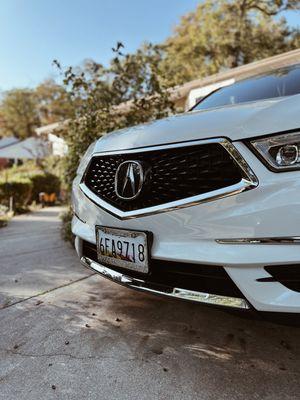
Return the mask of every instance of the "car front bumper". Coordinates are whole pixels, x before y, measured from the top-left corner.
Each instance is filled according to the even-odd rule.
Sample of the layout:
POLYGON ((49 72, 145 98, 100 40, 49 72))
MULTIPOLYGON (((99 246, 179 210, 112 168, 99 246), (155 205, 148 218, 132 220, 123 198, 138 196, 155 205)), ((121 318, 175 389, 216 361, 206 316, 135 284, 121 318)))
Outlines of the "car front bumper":
MULTIPOLYGON (((155 260, 180 262, 186 264, 197 264, 208 267, 219 266, 223 268, 243 296, 223 296, 238 299, 234 307, 246 309, 251 306, 258 311, 300 313, 300 292, 295 284, 292 288, 270 274, 264 267, 280 266, 288 268, 293 265, 293 271, 300 270, 300 249, 299 240, 293 238, 300 237, 300 181, 298 172, 277 173, 270 172, 242 142, 234 142, 236 148, 251 167, 258 178, 259 184, 257 188, 232 196, 176 210, 124 220, 119 219, 99 207, 86 197, 79 187, 80 177, 75 178, 73 189, 73 206, 75 214, 72 225, 72 230, 76 237, 77 251, 84 264, 110 279, 137 289, 208 303, 230 306, 230 300, 227 305, 225 299, 210 302, 209 297, 213 299, 214 292, 192 291, 198 293, 186 293, 184 287, 168 287, 167 292, 149 287, 146 277, 137 282, 137 278, 130 277, 130 271, 122 273, 101 265, 94 260, 86 258, 81 252, 81 245, 83 241, 96 244, 95 225, 102 225, 125 229, 151 231, 153 235, 151 257, 155 260)), ((293 281, 297 280, 297 274, 293 273, 293 281)))
POLYGON ((103 265, 87 257, 83 256, 81 258, 81 263, 88 268, 98 273, 102 276, 106 278, 122 285, 136 290, 178 299, 202 303, 204 304, 230 308, 247 310, 250 309, 250 305, 244 298, 229 296, 215 294, 186 289, 165 285, 160 285, 147 281, 147 277, 143 279, 130 276, 130 272, 125 273, 121 273, 113 269, 103 265))

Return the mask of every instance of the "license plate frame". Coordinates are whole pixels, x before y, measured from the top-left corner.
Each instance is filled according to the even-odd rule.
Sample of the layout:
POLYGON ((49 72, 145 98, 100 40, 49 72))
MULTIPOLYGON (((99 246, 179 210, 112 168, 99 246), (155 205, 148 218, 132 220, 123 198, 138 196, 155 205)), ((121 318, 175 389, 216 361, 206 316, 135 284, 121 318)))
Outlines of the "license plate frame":
POLYGON ((144 274, 149 274, 150 247, 152 240, 151 232, 146 231, 134 230, 98 225, 95 227, 96 231, 96 235, 97 257, 99 262, 110 267, 118 267, 130 270, 144 274), (140 262, 139 255, 135 252, 137 256, 135 261, 128 261, 134 256, 133 252, 132 243, 134 243, 136 251, 139 244, 143 245, 144 257, 144 261, 140 262), (120 255, 120 249, 116 247, 116 241, 121 241, 125 248, 120 255), (115 242, 115 249, 117 252, 116 257, 113 256, 112 243, 113 239, 115 242), (127 246, 128 241, 129 242, 130 254, 129 254, 127 246), (127 250, 128 256, 126 260, 126 254, 122 254, 127 250), (110 252, 112 255, 106 255, 110 252), (108 239, 105 243, 105 238, 108 239))

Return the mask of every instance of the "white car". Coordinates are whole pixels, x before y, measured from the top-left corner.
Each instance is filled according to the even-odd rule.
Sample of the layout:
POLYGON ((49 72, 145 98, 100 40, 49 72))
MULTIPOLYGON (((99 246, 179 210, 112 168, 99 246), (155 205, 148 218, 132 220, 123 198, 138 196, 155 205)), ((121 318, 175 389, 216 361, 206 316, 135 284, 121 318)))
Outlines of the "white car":
POLYGON ((121 130, 107 135, 91 145, 81 161, 73 187, 73 204, 74 216, 72 225, 77 251, 82 263, 104 277, 126 286, 143 291, 191 301, 238 309, 291 314, 300 313, 300 64, 242 81, 216 91, 200 101, 190 112, 143 125, 121 130))

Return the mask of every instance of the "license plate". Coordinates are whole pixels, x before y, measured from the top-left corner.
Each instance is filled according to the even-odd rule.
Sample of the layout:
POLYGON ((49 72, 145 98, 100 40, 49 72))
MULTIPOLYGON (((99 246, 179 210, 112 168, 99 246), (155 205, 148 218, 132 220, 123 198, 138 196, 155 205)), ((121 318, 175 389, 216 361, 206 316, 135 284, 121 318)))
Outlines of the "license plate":
POLYGON ((149 269, 148 264, 148 244, 147 235, 145 232, 126 230, 99 226, 96 228, 97 250, 99 262, 113 266, 121 267, 144 273, 148 273, 149 269))

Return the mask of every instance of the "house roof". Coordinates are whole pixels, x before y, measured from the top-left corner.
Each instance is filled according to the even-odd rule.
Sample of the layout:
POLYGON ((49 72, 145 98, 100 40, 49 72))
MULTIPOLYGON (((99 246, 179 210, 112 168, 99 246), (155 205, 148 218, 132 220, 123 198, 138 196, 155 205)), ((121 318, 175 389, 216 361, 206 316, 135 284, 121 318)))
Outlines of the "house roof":
POLYGON ((18 141, 10 145, 0 148, 0 158, 15 159, 33 159, 42 158, 49 155, 49 151, 48 146, 46 142, 42 140, 37 138, 32 137, 22 141, 18 141))
POLYGON ((0 149, 4 148, 18 142, 20 140, 18 139, 17 138, 12 136, 13 137, 5 137, 1 139, 0 140, 0 149))

